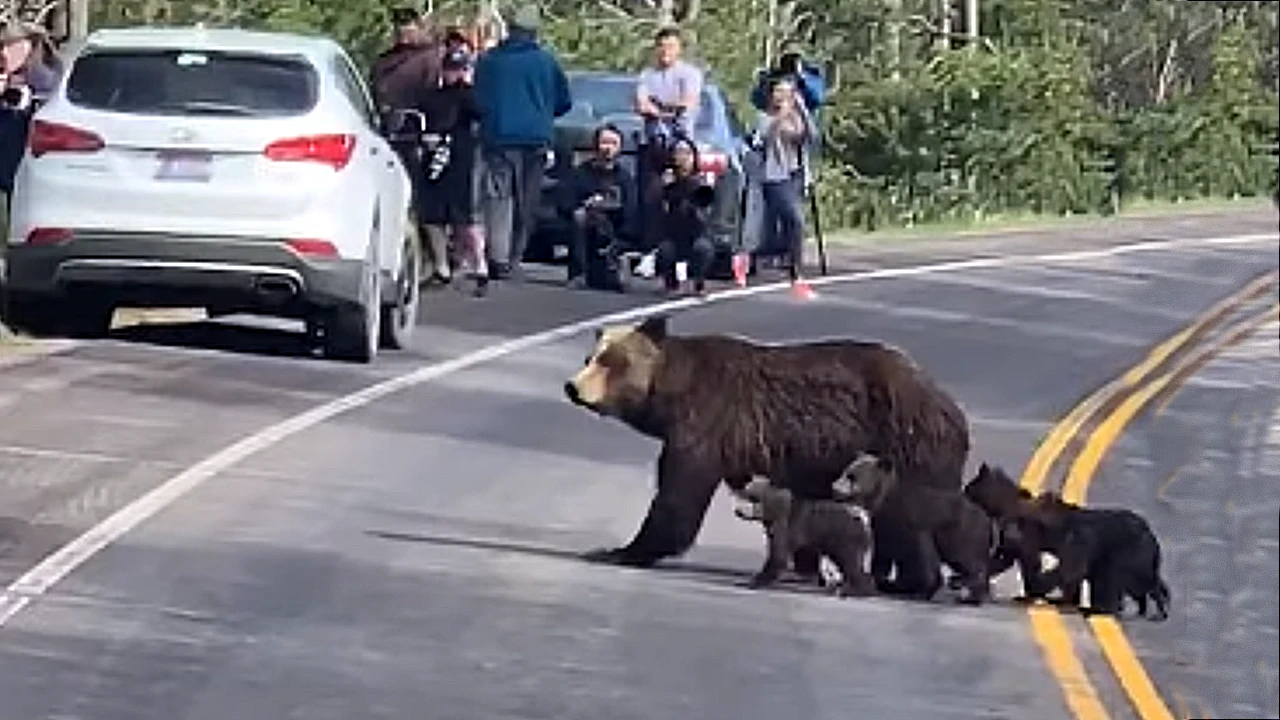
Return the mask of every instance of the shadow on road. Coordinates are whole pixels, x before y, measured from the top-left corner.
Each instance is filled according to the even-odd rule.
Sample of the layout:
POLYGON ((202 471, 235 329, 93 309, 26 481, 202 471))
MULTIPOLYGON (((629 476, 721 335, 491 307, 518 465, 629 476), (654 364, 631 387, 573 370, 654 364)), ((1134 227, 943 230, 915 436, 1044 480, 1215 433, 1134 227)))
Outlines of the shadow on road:
POLYGON ((135 325, 113 330, 108 336, 112 339, 142 344, 223 351, 272 356, 305 357, 321 357, 311 351, 302 332, 212 321, 147 325, 135 325))
MULTIPOLYGON (((612 567, 584 559, 582 550, 569 550, 543 545, 505 540, 455 536, 431 533, 375 530, 365 530, 367 535, 387 540, 428 544, 437 546, 519 554, 605 567, 612 567)), ((664 575, 698 580, 716 586, 745 589, 747 581, 753 573, 722 567, 676 560, 665 562, 642 570, 664 575)), ((800 582, 784 577, 766 592, 788 592, 800 594, 827 594, 822 588, 800 582)))

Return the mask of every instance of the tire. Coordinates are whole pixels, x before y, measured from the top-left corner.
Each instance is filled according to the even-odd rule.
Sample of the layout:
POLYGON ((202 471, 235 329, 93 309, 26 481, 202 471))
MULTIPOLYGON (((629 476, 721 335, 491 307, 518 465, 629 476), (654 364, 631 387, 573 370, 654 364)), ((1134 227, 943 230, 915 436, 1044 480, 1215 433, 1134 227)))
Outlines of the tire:
POLYGON ((324 354, 331 359, 370 364, 376 356, 379 347, 382 310, 380 292, 381 272, 376 262, 368 262, 365 267, 360 299, 357 304, 338 307, 332 311, 324 330, 324 354))
POLYGON ((414 223, 406 223, 400 265, 391 290, 393 297, 392 303, 382 306, 380 324, 381 346, 391 349, 400 350, 408 348, 415 327, 421 295, 421 271, 422 245, 414 223))
POLYGON ((61 324, 58 310, 59 298, 55 296, 11 292, 4 293, 3 304, 3 320, 14 331, 37 337, 56 335, 61 324))
POLYGON ((114 306, 108 302, 97 301, 58 294, 7 292, 4 296, 3 320, 13 329, 36 337, 64 335, 81 339, 99 338, 108 334, 114 313, 114 306))

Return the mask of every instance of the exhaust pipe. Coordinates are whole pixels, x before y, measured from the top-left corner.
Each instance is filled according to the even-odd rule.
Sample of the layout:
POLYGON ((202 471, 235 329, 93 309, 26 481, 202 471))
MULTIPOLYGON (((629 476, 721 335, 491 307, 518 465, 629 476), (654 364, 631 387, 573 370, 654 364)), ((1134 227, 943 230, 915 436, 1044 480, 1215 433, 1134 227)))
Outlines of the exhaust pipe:
POLYGON ((298 294, 299 288, 296 282, 290 278, 274 276, 264 276, 257 279, 255 286, 257 292, 270 302, 283 302, 298 294))

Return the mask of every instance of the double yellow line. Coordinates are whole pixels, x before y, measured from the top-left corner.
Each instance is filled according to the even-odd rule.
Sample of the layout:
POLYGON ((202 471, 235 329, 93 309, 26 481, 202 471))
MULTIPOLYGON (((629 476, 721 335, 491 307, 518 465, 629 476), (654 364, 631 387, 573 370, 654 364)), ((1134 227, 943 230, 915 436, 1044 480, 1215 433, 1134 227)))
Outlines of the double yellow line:
MULTIPOLYGON (((1134 416, 1150 401, 1163 392, 1170 393, 1217 353, 1249 336, 1266 321, 1280 317, 1280 301, 1270 305, 1265 311, 1245 318, 1210 343, 1174 361, 1175 356, 1204 338, 1241 306, 1280 286, 1280 273, 1267 272, 1213 305, 1189 326, 1152 348, 1143 361, 1084 399, 1047 433, 1024 469, 1020 484, 1032 492, 1043 492, 1052 467, 1080 437, 1085 425, 1097 420, 1068 470, 1061 494, 1068 501, 1083 504, 1089 484, 1103 458, 1134 416)), ((1063 692, 1068 706, 1077 720, 1110 720, 1074 648, 1064 619, 1053 606, 1036 605, 1028 609, 1033 634, 1063 692)), ((1118 622, 1113 617, 1093 616, 1087 621, 1099 646, 1141 720, 1175 720, 1147 674, 1118 622)))

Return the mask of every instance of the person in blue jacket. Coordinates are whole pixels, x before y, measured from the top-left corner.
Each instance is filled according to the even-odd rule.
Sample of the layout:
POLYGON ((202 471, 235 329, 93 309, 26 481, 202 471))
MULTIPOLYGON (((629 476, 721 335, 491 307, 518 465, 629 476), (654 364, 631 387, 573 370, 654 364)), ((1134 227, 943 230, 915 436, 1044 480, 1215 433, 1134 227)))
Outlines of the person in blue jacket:
POLYGON ((826 81, 821 70, 816 65, 804 61, 802 55, 797 51, 791 51, 782 55, 776 68, 758 73, 755 86, 751 94, 752 105, 762 113, 768 108, 770 99, 770 89, 774 78, 781 76, 789 76, 813 118, 817 121, 820 107, 825 103, 827 91, 826 81))
POLYGON ((479 132, 484 171, 480 190, 489 249, 491 277, 502 278, 518 272, 533 226, 548 149, 552 146, 554 119, 570 111, 572 102, 567 79, 557 58, 538 43, 537 34, 540 19, 535 5, 524 5, 509 23, 507 38, 480 56, 475 66, 474 79, 476 103, 480 113, 479 132))

